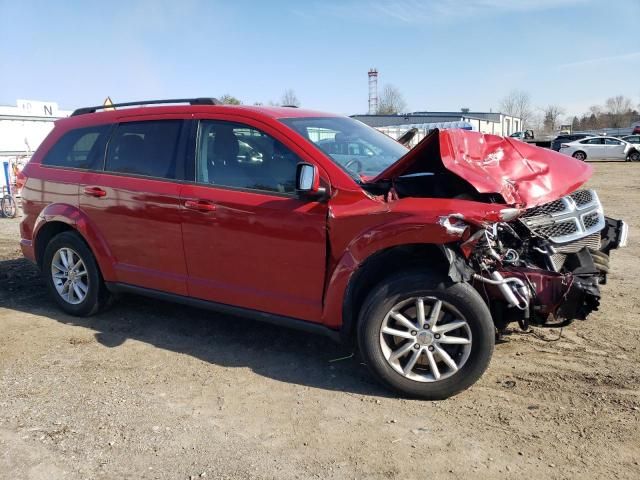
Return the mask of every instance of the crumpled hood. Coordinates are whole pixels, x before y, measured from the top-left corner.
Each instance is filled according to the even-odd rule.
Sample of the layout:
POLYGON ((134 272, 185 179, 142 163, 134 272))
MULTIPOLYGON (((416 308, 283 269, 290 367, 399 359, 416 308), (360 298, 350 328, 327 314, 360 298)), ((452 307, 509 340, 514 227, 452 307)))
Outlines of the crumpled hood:
POLYGON ((432 164, 435 171, 439 166, 436 162, 441 163, 445 168, 467 181, 480 193, 500 193, 508 204, 522 208, 529 208, 553 201, 574 191, 588 180, 592 173, 592 167, 586 163, 548 149, 542 148, 510 138, 457 129, 450 130, 434 130, 409 152, 370 181, 376 182, 414 173, 429 171, 432 164), (438 142, 440 149, 433 150, 433 142, 438 142), (439 150, 439 155, 429 154, 439 150))

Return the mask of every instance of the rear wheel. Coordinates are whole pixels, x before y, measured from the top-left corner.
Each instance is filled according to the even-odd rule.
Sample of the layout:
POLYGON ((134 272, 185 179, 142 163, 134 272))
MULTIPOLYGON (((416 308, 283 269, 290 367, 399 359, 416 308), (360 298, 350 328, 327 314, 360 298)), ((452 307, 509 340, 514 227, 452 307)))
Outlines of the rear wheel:
POLYGON ((87 316, 95 314, 106 305, 109 299, 109 294, 103 281, 97 264, 93 255, 81 237, 76 232, 63 232, 52 239, 46 247, 42 264, 42 274, 49 290, 57 304, 67 313, 78 316, 87 316))
POLYGON ((469 284, 444 282, 432 275, 417 273, 393 277, 381 283, 370 293, 362 307, 358 327, 358 338, 360 350, 367 364, 374 374, 382 383, 406 396, 433 400, 447 398, 471 386, 485 371, 491 358, 494 346, 495 330, 488 308, 478 293, 469 284))
POLYGON ((573 154, 573 157, 577 159, 577 160, 584 161, 586 160, 586 155, 585 153, 581 151, 578 151, 573 154))

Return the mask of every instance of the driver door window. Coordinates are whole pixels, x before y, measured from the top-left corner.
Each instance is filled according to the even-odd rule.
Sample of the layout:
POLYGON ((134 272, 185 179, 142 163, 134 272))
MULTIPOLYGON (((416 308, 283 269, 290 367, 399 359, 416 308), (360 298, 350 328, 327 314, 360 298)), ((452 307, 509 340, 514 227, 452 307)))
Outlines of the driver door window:
POLYGON ((254 128, 240 124, 221 121, 201 121, 198 136, 196 181, 200 183, 232 188, 291 194, 295 193, 295 175, 297 163, 302 160, 276 139, 254 128))

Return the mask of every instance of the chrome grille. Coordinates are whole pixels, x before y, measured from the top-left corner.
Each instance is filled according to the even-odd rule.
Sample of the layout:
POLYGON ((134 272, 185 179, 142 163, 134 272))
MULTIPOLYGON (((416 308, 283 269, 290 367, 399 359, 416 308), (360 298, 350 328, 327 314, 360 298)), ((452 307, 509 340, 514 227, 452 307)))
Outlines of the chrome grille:
POLYGON ((601 237, 599 233, 595 233, 575 241, 566 244, 560 245, 554 245, 554 250, 559 253, 565 254, 570 253, 575 253, 581 250, 582 248, 587 247, 595 250, 599 250, 601 246, 601 237))
POLYGON ((572 219, 564 222, 554 223, 548 226, 540 227, 536 232, 548 237, 560 237, 568 235, 574 234, 579 231, 575 220, 572 219))
POLYGON ((572 242, 598 232, 605 226, 604 214, 596 193, 592 190, 580 190, 552 202, 528 209, 521 218, 522 222, 533 231, 557 244, 572 242))
POLYGON ((584 215, 582 220, 585 227, 587 229, 597 225, 597 224, 599 220, 599 216, 598 212, 593 212, 586 215, 584 215))
POLYGON ((545 214, 549 215, 560 212, 564 211, 566 207, 562 200, 558 200, 539 206, 529 209, 524 213, 523 217, 527 218, 545 214))
POLYGON ((554 253, 549 256, 551 262, 555 271, 560 271, 563 266, 568 254, 576 253, 585 247, 595 250, 599 250, 601 246, 601 237, 598 232, 575 241, 561 245, 554 245, 554 253))
POLYGON ((582 190, 575 192, 570 195, 571 197, 579 207, 586 205, 593 201, 594 198, 593 191, 589 190, 582 190))

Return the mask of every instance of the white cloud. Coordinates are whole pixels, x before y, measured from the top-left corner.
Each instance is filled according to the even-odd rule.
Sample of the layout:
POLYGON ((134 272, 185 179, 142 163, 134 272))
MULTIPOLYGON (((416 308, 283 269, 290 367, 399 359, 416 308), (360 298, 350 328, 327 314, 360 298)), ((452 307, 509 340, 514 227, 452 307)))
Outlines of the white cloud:
POLYGON ((558 68, 563 69, 590 66, 595 66, 614 62, 640 60, 640 51, 636 51, 638 52, 633 52, 624 54, 620 54, 602 57, 594 58, 571 62, 559 65, 558 64, 558 68))
POLYGON ((502 14, 549 10, 587 2, 591 0, 446 0, 434 0, 427 2, 416 0, 380 0, 366 3, 359 1, 332 3, 327 2, 316 3, 310 7, 306 7, 306 12, 313 11, 313 16, 321 16, 327 14, 343 18, 385 22, 394 21, 406 24, 420 24, 454 20, 467 17, 498 15, 502 14))

